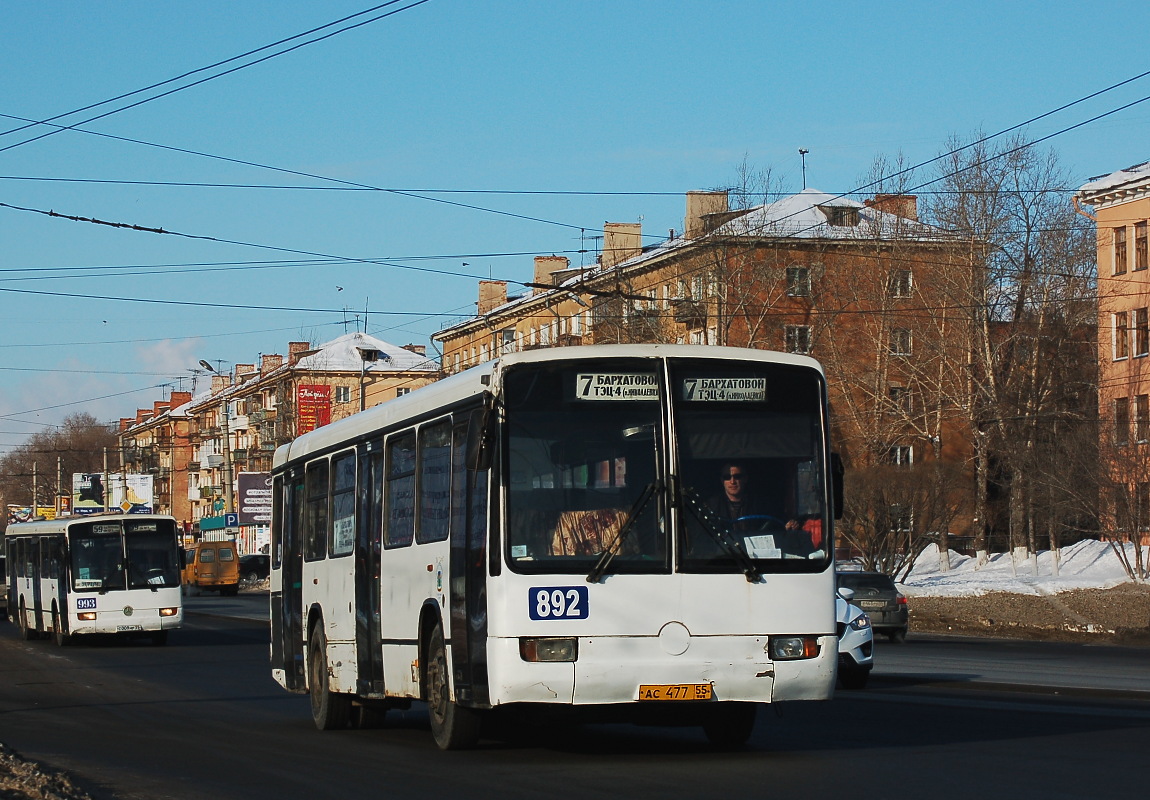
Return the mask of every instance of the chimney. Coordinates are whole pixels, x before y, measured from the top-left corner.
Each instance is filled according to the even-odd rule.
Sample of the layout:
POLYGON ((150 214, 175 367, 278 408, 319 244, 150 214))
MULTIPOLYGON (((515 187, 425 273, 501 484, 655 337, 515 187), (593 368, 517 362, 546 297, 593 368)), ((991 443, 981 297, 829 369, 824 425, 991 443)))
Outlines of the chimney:
POLYGON ((404 345, 402 349, 409 351, 420 356, 426 356, 426 346, 422 345, 411 344, 404 345))
POLYGON ((289 363, 293 365, 299 361, 311 348, 310 342, 289 342, 289 363))
POLYGON ((211 391, 214 393, 218 392, 231 385, 231 379, 229 375, 212 374, 211 387, 211 391))
POLYGON ((266 354, 261 356, 260 371, 261 375, 265 375, 282 366, 285 358, 279 354, 266 354))
POLYGON ((640 254, 642 250, 641 233, 641 223, 613 223, 607 222, 604 227, 604 236, 601 260, 602 267, 612 267, 640 254))
MULTIPOLYGON (((565 256, 535 256, 534 261, 534 277, 533 282, 539 284, 554 284, 554 273, 567 269, 571 264, 565 256)), ((535 287, 532 293, 537 294, 547 290, 535 287)))
POLYGON ((482 316, 507 302, 507 281, 481 280, 479 286, 478 314, 482 316))
POLYGON ((235 367, 235 373, 237 380, 253 373, 257 370, 256 369, 254 364, 237 364, 235 367))
POLYGON ((157 417, 164 413, 168 412, 170 409, 170 400, 154 401, 153 415, 157 417))
POLYGON ((712 214, 723 214, 729 211, 728 193, 725 189, 716 191, 689 191, 686 195, 686 215, 684 237, 688 239, 698 238, 714 229, 715 225, 709 222, 706 217, 712 214))
POLYGON ((152 409, 137 409, 136 424, 141 423, 151 418, 153 413, 152 409))
POLYGON ((906 219, 914 221, 918 221, 917 210, 917 196, 904 194, 876 194, 874 198, 864 202, 865 206, 887 213, 893 214, 906 219))
POLYGON ((136 421, 134 418, 119 418, 119 430, 122 434, 124 432, 134 425, 136 421))
POLYGON ((192 397, 192 393, 189 391, 173 391, 170 395, 169 400, 171 408, 175 409, 191 401, 192 397))

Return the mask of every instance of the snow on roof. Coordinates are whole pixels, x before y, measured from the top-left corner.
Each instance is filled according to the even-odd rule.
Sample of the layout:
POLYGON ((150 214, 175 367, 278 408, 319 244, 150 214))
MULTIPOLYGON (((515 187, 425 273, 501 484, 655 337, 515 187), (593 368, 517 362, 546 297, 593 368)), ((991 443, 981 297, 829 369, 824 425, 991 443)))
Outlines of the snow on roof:
POLYGON ((1150 177, 1150 160, 1103 176, 1096 176, 1078 190, 1080 195, 1103 193, 1117 188, 1127 184, 1143 181, 1150 177))
POLYGON ((434 360, 364 333, 356 332, 344 335, 322 345, 314 351, 303 357, 294 365, 296 369, 311 371, 359 371, 364 362, 359 350, 377 350, 381 355, 377 361, 367 363, 367 372, 408 371, 436 371, 438 367, 434 360))
POLYGON ((798 193, 755 208, 717 228, 711 236, 778 236, 792 238, 866 240, 878 237, 893 237, 921 241, 944 241, 953 238, 942 229, 871 207, 843 196, 829 194, 809 187, 798 193), (857 224, 831 224, 831 209, 847 209, 847 215, 858 214, 857 224))

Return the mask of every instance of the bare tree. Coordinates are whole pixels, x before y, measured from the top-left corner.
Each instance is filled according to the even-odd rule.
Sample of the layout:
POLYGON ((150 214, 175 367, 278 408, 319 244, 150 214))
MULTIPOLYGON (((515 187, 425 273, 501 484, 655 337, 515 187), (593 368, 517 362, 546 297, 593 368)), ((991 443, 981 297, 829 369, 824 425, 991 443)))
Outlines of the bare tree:
POLYGON ((103 470, 105 453, 108 453, 110 467, 119 468, 118 440, 114 427, 99 421, 89 413, 79 413, 68 416, 58 427, 31 435, 25 442, 0 458, 0 497, 6 503, 37 505, 52 504, 58 493, 71 494, 72 473, 94 473, 103 470), (36 491, 33 497, 33 478, 35 474, 36 491))
POLYGON ((1032 553, 1039 520, 1038 502, 1068 480, 1050 473, 1060 467, 1042 455, 1057 422, 1088 419, 1093 410, 1080 394, 1061 392, 1061 387, 1087 385, 1096 358, 1087 348, 1058 346, 1079 337, 1093 325, 1094 251, 1090 226, 1068 203, 1064 191, 1070 181, 1053 152, 1038 150, 1019 137, 992 143, 976 139, 971 146, 952 138, 937 183, 942 188, 928 208, 932 219, 969 243, 969 270, 953 284, 954 302, 968 306, 975 323, 969 343, 971 391, 968 409, 976 472, 976 549, 981 560, 986 559, 993 512, 988 495, 995 462, 1003 479, 1009 547, 1032 553))

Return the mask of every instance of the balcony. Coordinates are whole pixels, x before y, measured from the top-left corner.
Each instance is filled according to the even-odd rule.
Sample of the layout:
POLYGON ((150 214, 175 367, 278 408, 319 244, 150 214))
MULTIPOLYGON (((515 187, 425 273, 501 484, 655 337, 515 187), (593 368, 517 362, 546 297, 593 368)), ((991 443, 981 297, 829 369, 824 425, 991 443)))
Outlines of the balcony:
POLYGON ((705 326, 706 320, 706 310, 703 304, 689 299, 677 299, 671 301, 675 322, 686 325, 691 328, 700 328, 705 326))
POLYGON ((206 462, 208 469, 216 469, 222 467, 225 462, 224 456, 219 454, 212 454, 207 457, 206 462))
POLYGON ((190 472, 197 472, 200 470, 201 466, 199 461, 190 461, 187 465, 187 470, 190 472))

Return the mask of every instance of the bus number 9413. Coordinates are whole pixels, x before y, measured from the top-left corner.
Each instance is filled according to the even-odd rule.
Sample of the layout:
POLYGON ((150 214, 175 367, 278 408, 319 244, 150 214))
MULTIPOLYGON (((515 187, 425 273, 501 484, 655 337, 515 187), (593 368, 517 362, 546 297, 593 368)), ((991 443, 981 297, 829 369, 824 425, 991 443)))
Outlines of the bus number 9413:
POLYGON ((589 618, 588 587, 580 586, 573 587, 533 587, 529 589, 529 604, 530 618, 534 620, 579 619, 589 618))

